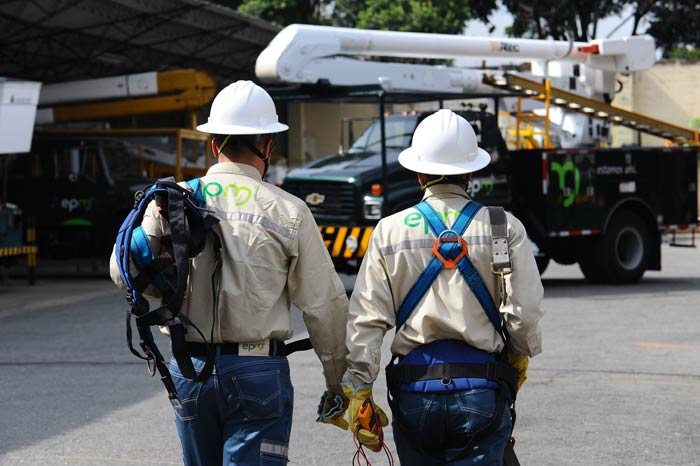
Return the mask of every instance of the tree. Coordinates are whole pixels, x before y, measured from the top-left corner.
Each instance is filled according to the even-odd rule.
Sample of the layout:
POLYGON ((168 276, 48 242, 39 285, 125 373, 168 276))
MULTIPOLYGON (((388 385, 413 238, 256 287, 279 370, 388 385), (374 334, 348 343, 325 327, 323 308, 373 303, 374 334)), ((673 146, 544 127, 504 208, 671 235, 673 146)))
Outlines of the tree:
POLYGON ((573 1, 561 0, 502 0, 504 4, 514 17, 513 23, 508 29, 509 35, 562 40, 570 39, 586 41, 597 37, 597 25, 599 20, 612 15, 629 12, 633 21, 631 34, 648 33, 655 38, 657 46, 663 48, 665 57, 673 57, 697 59, 700 55, 700 30, 697 26, 700 22, 700 4, 695 0, 577 0, 573 1), (650 26, 645 30, 640 30, 646 20, 650 26))
POLYGON ((552 38, 556 40, 564 40, 571 39, 579 41, 586 41, 596 37, 598 21, 607 16, 620 13, 626 1, 622 0, 503 0, 503 3, 514 17, 514 22, 507 31, 511 36, 528 36, 538 38, 552 38))
POLYGON ((496 0, 307 0, 243 0, 238 8, 242 12, 284 25, 296 22, 315 24, 323 24, 372 29, 459 34, 463 32, 465 22, 469 19, 479 19, 487 23, 489 14, 496 8, 496 0))
POLYGON ((246 14, 264 19, 282 25, 286 25, 294 23, 301 23, 318 24, 322 16, 322 10, 330 3, 330 0, 244 0, 230 3, 239 3, 238 10, 246 14))
POLYGON ((676 0, 672 1, 656 1, 650 9, 650 26, 646 32, 655 37, 657 46, 663 48, 665 57, 696 59, 700 58, 698 51, 700 47, 700 29, 698 25, 700 21, 700 4, 693 0, 676 0))

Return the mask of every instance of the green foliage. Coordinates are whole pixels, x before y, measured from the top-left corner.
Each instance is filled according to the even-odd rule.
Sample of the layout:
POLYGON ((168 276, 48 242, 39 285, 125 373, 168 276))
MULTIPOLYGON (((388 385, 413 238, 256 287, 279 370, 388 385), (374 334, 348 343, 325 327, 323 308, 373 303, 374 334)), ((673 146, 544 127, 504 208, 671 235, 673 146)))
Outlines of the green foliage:
POLYGON ((464 31, 464 24, 467 19, 476 18, 487 20, 489 14, 495 7, 495 0, 487 1, 453 0, 436 1, 414 0, 366 0, 364 8, 358 12, 355 26, 359 28, 403 31, 460 34, 464 31))
POLYGON ((695 48, 693 47, 679 46, 666 51, 665 55, 670 58, 675 59, 689 60, 696 61, 700 60, 700 49, 695 48))
POLYGON ((488 16, 496 7, 496 0, 273 0, 243 0, 238 8, 241 12, 275 22, 281 25, 286 25, 297 22, 302 23, 321 24, 372 29, 457 34, 463 33, 465 20, 477 18, 487 23, 488 16))
POLYGON ((319 24, 321 17, 321 12, 324 5, 330 3, 330 0, 243 0, 237 9, 243 13, 261 18, 284 26, 294 23, 298 23, 319 24))

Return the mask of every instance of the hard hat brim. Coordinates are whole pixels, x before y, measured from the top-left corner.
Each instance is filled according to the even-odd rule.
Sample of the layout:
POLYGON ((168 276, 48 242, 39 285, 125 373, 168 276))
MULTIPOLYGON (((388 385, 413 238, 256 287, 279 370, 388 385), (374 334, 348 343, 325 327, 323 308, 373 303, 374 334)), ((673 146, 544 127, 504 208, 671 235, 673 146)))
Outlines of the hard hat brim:
POLYGON ((264 126, 254 127, 250 126, 232 125, 224 125, 207 122, 196 127, 197 131, 211 134, 240 135, 263 134, 277 133, 286 131, 290 128, 286 125, 278 122, 264 126))
POLYGON ((454 163, 443 163, 424 161, 420 161, 418 151, 410 147, 400 153, 398 160, 403 167, 414 172, 435 175, 457 175, 475 172, 485 167, 490 163, 491 159, 490 155, 484 150, 479 148, 476 156, 473 161, 454 163))

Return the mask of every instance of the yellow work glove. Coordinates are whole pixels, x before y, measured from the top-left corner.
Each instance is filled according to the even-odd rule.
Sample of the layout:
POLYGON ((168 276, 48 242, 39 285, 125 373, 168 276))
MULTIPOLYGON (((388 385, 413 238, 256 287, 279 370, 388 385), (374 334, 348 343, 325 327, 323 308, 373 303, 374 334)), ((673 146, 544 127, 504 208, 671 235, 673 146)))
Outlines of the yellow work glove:
POLYGON ((343 430, 348 430, 348 423, 344 416, 348 407, 348 400, 345 396, 342 389, 338 386, 334 386, 325 391, 322 395, 317 410, 317 422, 334 425, 343 430))
POLYGON ((529 358, 525 356, 519 354, 510 348, 508 348, 506 352, 507 360, 511 367, 516 371, 517 375, 517 390, 519 391, 522 386, 527 378, 527 371, 529 363, 529 358))
POLYGON ((356 388, 352 382, 346 382, 342 384, 343 391, 349 402, 348 409, 350 425, 350 429, 356 437, 359 443, 376 452, 381 450, 383 443, 383 436, 382 427, 388 426, 388 418, 381 408, 374 402, 372 392, 372 384, 363 384, 356 388), (374 413, 374 417, 373 421, 378 421, 379 425, 371 431, 362 427, 362 417, 360 414, 361 407, 364 413, 368 409, 372 409, 374 413), (366 400, 370 405, 365 404, 366 400))

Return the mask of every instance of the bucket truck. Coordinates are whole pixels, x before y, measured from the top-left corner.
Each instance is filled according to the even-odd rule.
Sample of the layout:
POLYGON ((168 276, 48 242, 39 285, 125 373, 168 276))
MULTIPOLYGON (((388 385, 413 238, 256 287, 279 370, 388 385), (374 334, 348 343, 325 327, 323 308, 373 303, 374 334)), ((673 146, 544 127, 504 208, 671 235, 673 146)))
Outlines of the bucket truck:
POLYGON ((648 35, 586 42, 481 38, 435 34, 362 30, 295 24, 282 30, 256 60, 256 74, 265 83, 294 85, 296 90, 272 91, 278 99, 351 100, 375 98, 380 108, 378 120, 345 153, 316 160, 289 173, 282 187, 305 200, 315 216, 337 267, 351 270, 359 265, 374 225, 382 216, 396 213, 420 201, 421 195, 414 175, 397 164, 398 153, 410 144, 412 132, 426 113, 385 116, 385 104, 436 101, 439 106, 449 99, 486 98, 493 102, 493 114, 486 105, 460 113, 474 125, 482 147, 491 153, 493 163, 475 175, 468 192, 482 203, 504 205, 525 223, 542 272, 551 258, 564 265, 578 262, 586 278, 594 282, 627 283, 637 282, 647 270, 660 270, 662 233, 697 225, 697 132, 611 106, 616 74, 646 70, 654 64, 654 41, 648 35), (518 103, 516 113, 519 119, 524 98, 533 98, 539 108, 529 117, 545 128, 540 147, 524 150, 519 140, 514 150, 508 148, 498 126, 498 113, 508 99, 518 103), (532 64, 529 75, 488 70, 373 61, 373 56, 440 59, 501 58, 532 64), (608 126, 615 123, 663 137, 677 146, 660 148, 600 148, 609 138, 608 126))
POLYGON ((106 257, 109 253, 118 224, 132 206, 134 193, 159 177, 174 175, 179 179, 203 173, 210 162, 208 136, 192 130, 193 112, 210 103, 216 93, 216 83, 212 77, 201 71, 185 69, 156 72, 149 72, 68 82, 44 84, 33 102, 36 114, 23 125, 23 139, 15 129, 0 141, 24 142, 26 155, 13 155, 7 159, 4 181, 8 193, 21 204, 25 215, 36 218, 39 244, 42 256, 60 259, 87 257, 106 257), (186 121, 185 128, 135 128, 109 129, 108 123, 114 119, 167 112, 180 112, 178 121, 186 121))

